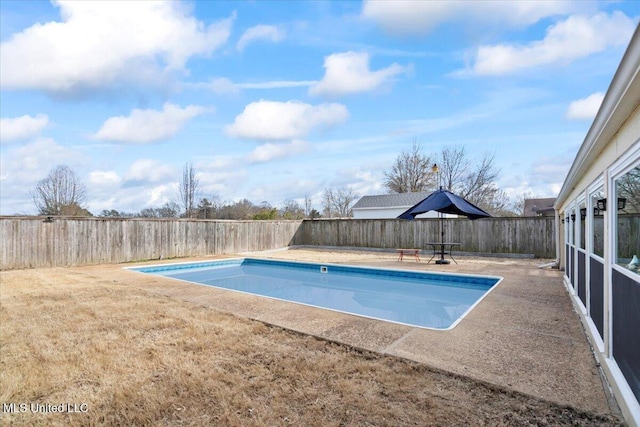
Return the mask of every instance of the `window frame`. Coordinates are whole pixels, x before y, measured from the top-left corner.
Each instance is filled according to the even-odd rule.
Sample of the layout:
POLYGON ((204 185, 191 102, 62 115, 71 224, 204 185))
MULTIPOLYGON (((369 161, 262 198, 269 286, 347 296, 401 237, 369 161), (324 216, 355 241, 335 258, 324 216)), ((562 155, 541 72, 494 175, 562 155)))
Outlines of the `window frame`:
POLYGON ((588 235, 587 246, 587 253, 604 264, 605 247, 604 242, 606 236, 604 226, 605 217, 604 212, 597 216, 602 217, 603 227, 601 238, 602 242, 602 254, 595 253, 595 217, 596 201, 594 201, 596 195, 600 198, 604 198, 605 185, 603 177, 599 177, 587 190, 588 191, 587 204, 587 218, 588 218, 586 235, 588 235))
POLYGON ((632 146, 618 161, 611 165, 607 184, 608 194, 607 206, 609 230, 607 234, 610 242, 608 250, 609 264, 610 268, 617 271, 634 280, 639 280, 640 276, 640 271, 635 272, 623 266, 617 264, 618 240, 617 190, 616 185, 616 181, 635 167, 640 167, 640 137, 632 146))

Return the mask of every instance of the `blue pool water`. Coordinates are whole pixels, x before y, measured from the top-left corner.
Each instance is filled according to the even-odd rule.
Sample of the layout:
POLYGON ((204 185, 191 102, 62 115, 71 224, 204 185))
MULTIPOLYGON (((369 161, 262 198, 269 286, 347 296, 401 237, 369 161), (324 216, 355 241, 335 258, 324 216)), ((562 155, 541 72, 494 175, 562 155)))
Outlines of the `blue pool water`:
POLYGON ((451 329, 492 289, 498 284, 501 278, 492 276, 458 275, 372 268, 327 264, 320 264, 247 258, 206 262, 175 264, 137 268, 131 268, 136 271, 169 277, 185 281, 293 302, 414 326, 436 329, 451 329))

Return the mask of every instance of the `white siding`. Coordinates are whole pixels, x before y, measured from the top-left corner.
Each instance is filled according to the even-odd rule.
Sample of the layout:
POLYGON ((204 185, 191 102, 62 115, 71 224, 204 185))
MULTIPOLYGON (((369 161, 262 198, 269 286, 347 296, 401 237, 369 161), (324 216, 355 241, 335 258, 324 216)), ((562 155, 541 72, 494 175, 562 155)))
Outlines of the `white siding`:
MULTIPOLYGON (((407 206, 405 207, 375 208, 353 208, 353 219, 395 219, 412 206, 407 206)), ((438 213, 434 211, 431 211, 424 214, 418 215, 417 218, 438 218, 438 213)), ((451 215, 445 214, 445 217, 456 217, 455 215, 451 215)))

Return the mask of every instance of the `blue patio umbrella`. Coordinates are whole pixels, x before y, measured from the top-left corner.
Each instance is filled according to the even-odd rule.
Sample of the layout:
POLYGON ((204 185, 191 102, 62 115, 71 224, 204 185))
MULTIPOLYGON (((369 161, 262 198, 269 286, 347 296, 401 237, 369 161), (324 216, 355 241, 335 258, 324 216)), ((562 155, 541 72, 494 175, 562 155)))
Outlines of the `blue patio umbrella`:
MULTIPOLYGON (((436 211, 440 213, 463 215, 472 220, 488 217, 491 217, 491 215, 463 198, 447 190, 441 188, 431 194, 403 213, 397 218, 402 219, 413 219, 418 215, 431 211, 436 211)), ((444 239, 443 218, 440 214, 441 248, 441 259, 435 262, 439 264, 448 264, 449 262, 444 259, 444 239)))

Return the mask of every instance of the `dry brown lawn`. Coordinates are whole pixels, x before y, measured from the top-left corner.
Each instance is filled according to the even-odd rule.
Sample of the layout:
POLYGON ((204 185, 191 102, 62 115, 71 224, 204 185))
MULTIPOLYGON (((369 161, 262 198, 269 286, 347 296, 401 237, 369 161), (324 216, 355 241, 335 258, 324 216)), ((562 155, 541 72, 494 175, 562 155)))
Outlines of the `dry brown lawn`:
POLYGON ((396 358, 366 352, 217 312, 199 305, 148 293, 124 283, 93 278, 83 270, 44 269, 0 272, 0 404, 86 404, 86 413, 7 413, 4 405, 0 425, 112 425, 335 426, 470 425, 474 426, 529 425, 623 425, 616 417, 580 411, 396 358))

